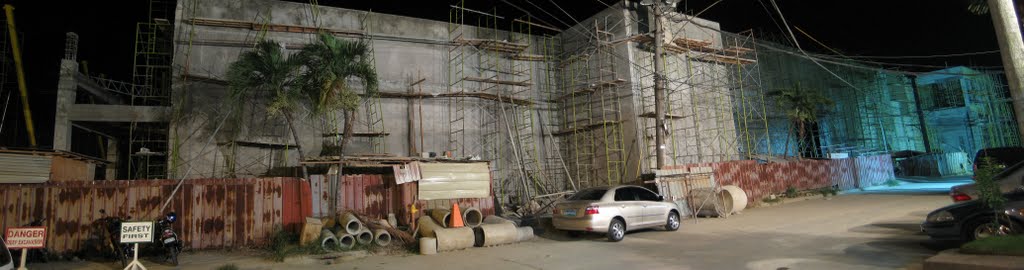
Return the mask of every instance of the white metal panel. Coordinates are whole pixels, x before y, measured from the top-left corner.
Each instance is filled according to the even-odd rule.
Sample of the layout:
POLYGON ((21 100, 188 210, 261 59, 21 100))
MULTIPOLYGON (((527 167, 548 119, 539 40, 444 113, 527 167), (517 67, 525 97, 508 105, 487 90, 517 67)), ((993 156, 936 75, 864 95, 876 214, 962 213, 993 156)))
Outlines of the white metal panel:
POLYGON ((483 198, 490 195, 490 171, 487 163, 420 163, 419 168, 421 175, 421 179, 418 187, 420 200, 448 199, 469 198, 483 198))
POLYGON ((7 184, 30 183, 42 183, 50 180, 50 172, 52 161, 52 157, 48 155, 14 154, 12 153, 0 153, 0 183, 7 184))

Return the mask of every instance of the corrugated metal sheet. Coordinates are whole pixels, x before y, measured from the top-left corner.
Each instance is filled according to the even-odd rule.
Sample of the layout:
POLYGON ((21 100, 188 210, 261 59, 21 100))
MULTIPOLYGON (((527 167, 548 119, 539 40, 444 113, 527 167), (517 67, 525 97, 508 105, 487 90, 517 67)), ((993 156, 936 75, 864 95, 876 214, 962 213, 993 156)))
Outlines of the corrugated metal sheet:
MULTIPOLYGON (((330 215, 330 197, 332 193, 338 196, 337 211, 355 211, 371 217, 384 218, 389 214, 395 214, 401 224, 410 224, 412 217, 409 212, 411 204, 416 204, 417 209, 444 208, 450 208, 453 203, 457 203, 462 207, 475 207, 479 209, 485 214, 494 214, 493 197, 453 199, 419 200, 418 191, 418 182, 412 182, 396 185, 393 175, 342 175, 337 190, 332 191, 330 187, 331 178, 335 176, 312 175, 311 180, 311 191, 314 196, 310 196, 309 202, 312 206, 312 215, 318 217, 330 215)), ((422 215, 422 211, 417 213, 417 217, 422 215)))
MULTIPOLYGON (((168 211, 176 211, 181 221, 174 224, 175 229, 190 248, 199 249, 228 247, 258 246, 266 243, 276 226, 295 231, 299 229, 305 217, 311 214, 309 186, 307 181, 293 178, 260 178, 256 179, 191 179, 186 181, 168 207, 168 211)), ((91 233, 90 223, 101 217, 99 210, 104 209, 108 214, 140 220, 155 219, 162 204, 177 184, 177 180, 138 180, 134 181, 92 181, 54 182, 43 184, 0 185, 0 220, 2 228, 24 225, 38 218, 46 218, 45 226, 49 229, 47 248, 53 252, 66 252, 78 250, 91 233)))
POLYGON ((52 156, 52 165, 50 170, 51 174, 50 179, 52 181, 82 181, 95 180, 95 164, 87 162, 83 160, 74 159, 60 156, 52 156))
POLYGON ((419 182, 419 200, 448 199, 473 198, 481 198, 490 196, 490 172, 487 163, 423 163, 419 165, 422 178, 419 182))
POLYGON ((0 153, 0 183, 5 184, 32 183, 42 183, 50 180, 51 166, 53 161, 52 156, 48 155, 17 154, 9 153, 0 153))
POLYGON ((967 175, 972 174, 972 159, 966 152, 951 152, 953 153, 932 154, 916 156, 908 158, 898 161, 900 171, 900 175, 913 176, 944 176, 967 175))
POLYGON ((895 179, 891 157, 888 155, 881 155, 877 156, 867 156, 857 157, 855 161, 857 170, 857 175, 860 182, 860 187, 866 187, 880 185, 891 179, 895 179))
POLYGON ((405 183, 419 181, 421 176, 419 166, 419 162, 410 162, 410 163, 399 165, 394 165, 393 167, 395 178, 395 182, 398 184, 403 184, 405 183))

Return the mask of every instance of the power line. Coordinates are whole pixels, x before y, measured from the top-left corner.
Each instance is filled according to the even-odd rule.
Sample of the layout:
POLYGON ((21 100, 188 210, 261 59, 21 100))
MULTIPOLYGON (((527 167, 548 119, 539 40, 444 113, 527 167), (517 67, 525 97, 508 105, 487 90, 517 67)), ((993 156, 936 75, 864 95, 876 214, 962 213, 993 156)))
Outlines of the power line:
POLYGON ((883 59, 918 59, 939 58, 958 57, 991 54, 996 54, 1001 51, 997 49, 995 50, 991 50, 975 52, 955 53, 947 54, 925 55, 898 56, 846 56, 852 58, 860 58, 883 59))

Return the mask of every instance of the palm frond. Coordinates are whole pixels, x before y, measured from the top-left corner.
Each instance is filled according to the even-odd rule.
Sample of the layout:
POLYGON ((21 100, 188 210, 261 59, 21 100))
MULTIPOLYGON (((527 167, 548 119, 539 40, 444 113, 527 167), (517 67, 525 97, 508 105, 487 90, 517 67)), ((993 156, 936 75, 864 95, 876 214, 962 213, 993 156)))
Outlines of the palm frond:
POLYGON ((227 72, 227 77, 229 85, 230 102, 239 104, 269 100, 268 111, 272 113, 294 110, 296 106, 295 75, 298 68, 298 62, 293 59, 289 59, 278 43, 270 40, 264 40, 257 43, 253 50, 247 51, 241 54, 238 60, 230 65, 227 72))
POLYGON ((362 80, 366 93, 372 93, 377 91, 378 81, 373 63, 369 63, 367 55, 369 51, 368 45, 362 42, 339 39, 328 33, 320 33, 317 41, 304 47, 297 57, 304 66, 303 72, 299 77, 302 95, 311 105, 311 111, 315 114, 341 109, 350 111, 357 109, 359 104, 359 95, 350 89, 346 81, 350 78, 357 78, 362 80))

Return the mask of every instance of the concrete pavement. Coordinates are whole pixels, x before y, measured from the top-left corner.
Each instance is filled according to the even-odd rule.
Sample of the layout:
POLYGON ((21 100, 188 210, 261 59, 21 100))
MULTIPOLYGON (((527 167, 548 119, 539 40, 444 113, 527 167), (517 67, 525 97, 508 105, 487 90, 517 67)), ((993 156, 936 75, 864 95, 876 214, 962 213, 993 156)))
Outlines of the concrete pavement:
MULTIPOLYGON (((835 197, 830 200, 816 199, 748 210, 741 214, 726 218, 686 220, 678 232, 651 230, 631 233, 620 243, 608 243, 599 235, 590 235, 580 238, 571 238, 561 233, 549 234, 530 242, 490 248, 477 248, 428 256, 375 256, 332 265, 266 262, 257 257, 223 252, 210 252, 184 254, 179 269, 212 269, 231 262, 243 269, 467 269, 482 270, 515 269, 783 269, 885 269, 918 268, 924 259, 947 247, 933 246, 919 230, 918 225, 931 210, 949 204, 948 196, 941 195, 871 194, 854 194, 835 197)), ((112 265, 63 263, 38 266, 29 269, 112 269, 112 265)), ((148 269, 172 269, 164 266, 154 265, 148 269)))

